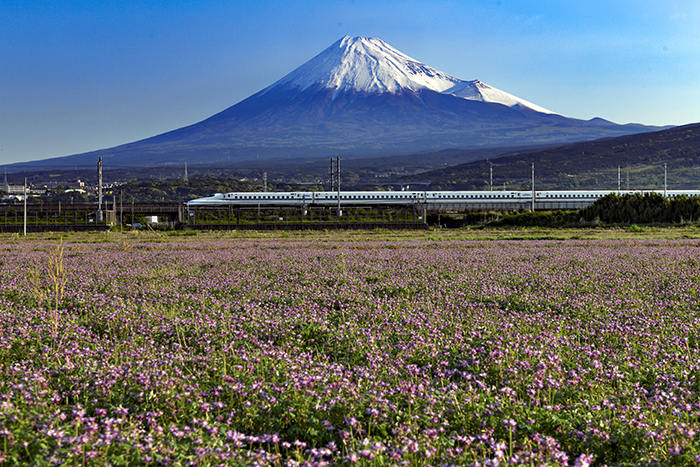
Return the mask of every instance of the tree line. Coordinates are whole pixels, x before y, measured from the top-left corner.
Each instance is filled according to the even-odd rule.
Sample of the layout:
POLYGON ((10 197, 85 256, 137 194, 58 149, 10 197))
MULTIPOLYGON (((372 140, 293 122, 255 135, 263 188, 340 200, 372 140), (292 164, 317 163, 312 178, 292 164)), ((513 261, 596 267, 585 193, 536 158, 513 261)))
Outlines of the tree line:
POLYGON ((590 221, 597 219, 606 224, 623 224, 683 223, 700 221, 700 197, 683 195, 667 198, 659 193, 644 193, 624 194, 612 193, 598 200, 590 206, 581 210, 580 214, 583 219, 590 221))
POLYGON ((644 193, 624 194, 612 193, 594 202, 591 206, 575 211, 529 211, 499 215, 492 213, 497 218, 486 223, 487 226, 501 227, 506 226, 562 227, 590 227, 605 224, 609 225, 620 224, 676 224, 700 222, 700 197, 683 195, 667 198, 659 193, 644 193))

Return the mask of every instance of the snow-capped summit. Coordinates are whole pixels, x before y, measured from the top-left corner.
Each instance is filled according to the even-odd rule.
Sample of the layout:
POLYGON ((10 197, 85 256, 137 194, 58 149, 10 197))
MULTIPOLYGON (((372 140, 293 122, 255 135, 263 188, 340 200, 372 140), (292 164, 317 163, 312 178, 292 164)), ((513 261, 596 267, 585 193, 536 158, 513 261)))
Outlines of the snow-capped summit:
POLYGON ((288 87, 303 91, 310 89, 331 89, 335 91, 334 97, 341 92, 348 91, 364 93, 396 93, 406 91, 418 92, 425 90, 448 94, 470 100, 501 104, 508 107, 525 108, 541 113, 554 114, 553 112, 478 81, 464 81, 428 66, 404 54, 378 38, 354 37, 345 36, 315 57, 260 93, 264 94, 279 87, 288 87))
POLYGON ((353 37, 346 36, 262 92, 280 86, 287 85, 302 91, 314 87, 332 88, 338 91, 351 91, 367 93, 396 93, 402 90, 410 90, 415 92, 425 89, 441 92, 453 87, 461 80, 434 69, 404 54, 377 38, 353 37))

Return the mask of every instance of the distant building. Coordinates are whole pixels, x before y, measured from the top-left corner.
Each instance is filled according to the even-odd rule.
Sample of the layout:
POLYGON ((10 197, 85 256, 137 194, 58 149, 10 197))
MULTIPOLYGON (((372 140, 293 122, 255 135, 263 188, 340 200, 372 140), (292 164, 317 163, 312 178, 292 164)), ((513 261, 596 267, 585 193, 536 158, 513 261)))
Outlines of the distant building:
POLYGON ((20 186, 5 184, 0 184, 0 189, 10 195, 18 195, 16 194, 23 195, 24 193, 24 185, 20 186))

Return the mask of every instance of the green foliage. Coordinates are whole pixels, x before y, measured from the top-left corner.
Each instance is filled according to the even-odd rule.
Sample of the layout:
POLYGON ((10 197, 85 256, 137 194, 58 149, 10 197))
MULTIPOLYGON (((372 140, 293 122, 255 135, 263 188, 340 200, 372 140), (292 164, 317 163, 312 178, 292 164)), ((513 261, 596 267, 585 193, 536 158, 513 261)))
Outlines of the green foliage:
POLYGON ((604 223, 613 224, 621 224, 683 223, 697 221, 700 217, 700 197, 679 196, 669 199, 657 193, 649 193, 621 194, 613 193, 598 200, 592 205, 580 211, 581 217, 587 220, 598 218, 604 223))
POLYGON ((529 211, 520 213, 507 214, 500 218, 489 223, 488 226, 501 227, 513 227, 517 226, 536 227, 567 227, 578 226, 580 217, 578 211, 537 211, 533 212, 529 211))

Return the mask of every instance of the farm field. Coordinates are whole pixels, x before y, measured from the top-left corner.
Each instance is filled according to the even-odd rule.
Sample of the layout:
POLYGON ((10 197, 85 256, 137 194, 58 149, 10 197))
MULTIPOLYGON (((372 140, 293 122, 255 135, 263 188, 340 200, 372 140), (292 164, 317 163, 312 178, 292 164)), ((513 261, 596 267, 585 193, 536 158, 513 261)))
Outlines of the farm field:
POLYGON ((700 245, 697 227, 667 231, 494 231, 390 233, 134 235, 0 236, 0 465, 491 465, 693 465, 700 462, 700 245))

